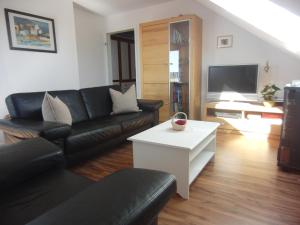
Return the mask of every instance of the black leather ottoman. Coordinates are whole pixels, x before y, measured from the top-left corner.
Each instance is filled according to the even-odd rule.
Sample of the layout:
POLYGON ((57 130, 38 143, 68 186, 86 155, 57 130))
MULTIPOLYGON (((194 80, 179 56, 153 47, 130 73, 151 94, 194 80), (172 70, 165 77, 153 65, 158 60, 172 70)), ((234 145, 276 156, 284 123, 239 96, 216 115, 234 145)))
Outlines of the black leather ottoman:
POLYGON ((13 145, 0 147, 0 225, 36 225, 148 225, 156 224, 158 215, 160 211, 174 193, 176 193, 176 184, 175 177, 169 174, 163 172, 140 169, 128 169, 117 172, 105 178, 98 182, 93 182, 63 169, 64 160, 62 151, 55 145, 41 138, 37 138, 18 143, 13 145))

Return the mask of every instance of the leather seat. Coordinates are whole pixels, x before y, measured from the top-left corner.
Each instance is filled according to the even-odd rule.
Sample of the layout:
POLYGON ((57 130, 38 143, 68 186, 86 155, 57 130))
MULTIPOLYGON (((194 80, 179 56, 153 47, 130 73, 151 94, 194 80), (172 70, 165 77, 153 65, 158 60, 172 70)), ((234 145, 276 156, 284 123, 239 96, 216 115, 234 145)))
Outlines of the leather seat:
POLYGON ((114 119, 120 122, 123 132, 125 132, 135 130, 143 127, 147 125, 147 124, 151 124, 154 120, 154 115, 146 112, 137 112, 139 113, 122 114, 113 116, 114 119))
POLYGON ((119 135, 121 135, 122 131, 121 126, 117 123, 100 123, 95 120, 86 121, 81 123, 75 124, 72 127, 70 136, 66 138, 65 149, 66 154, 74 153, 80 151, 84 148, 88 148, 94 146, 96 146, 119 135))
POLYGON ((65 150, 67 154, 79 152, 82 148, 86 148, 99 145, 118 136, 127 132, 133 131, 144 127, 150 124, 153 120, 154 115, 146 112, 139 112, 137 113, 133 113, 123 114, 112 116, 108 116, 75 124, 72 127, 71 135, 66 139, 65 150))

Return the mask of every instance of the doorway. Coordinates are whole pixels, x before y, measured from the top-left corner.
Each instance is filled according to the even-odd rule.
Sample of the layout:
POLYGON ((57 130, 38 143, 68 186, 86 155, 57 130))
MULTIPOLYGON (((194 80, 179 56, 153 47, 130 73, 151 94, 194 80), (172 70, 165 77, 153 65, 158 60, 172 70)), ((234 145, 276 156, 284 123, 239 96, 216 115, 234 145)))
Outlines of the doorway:
POLYGON ((121 86, 122 91, 126 91, 131 85, 136 84, 136 73, 135 50, 135 41, 134 30, 130 31, 115 33, 110 35, 111 55, 111 63, 112 83, 117 84, 121 86))

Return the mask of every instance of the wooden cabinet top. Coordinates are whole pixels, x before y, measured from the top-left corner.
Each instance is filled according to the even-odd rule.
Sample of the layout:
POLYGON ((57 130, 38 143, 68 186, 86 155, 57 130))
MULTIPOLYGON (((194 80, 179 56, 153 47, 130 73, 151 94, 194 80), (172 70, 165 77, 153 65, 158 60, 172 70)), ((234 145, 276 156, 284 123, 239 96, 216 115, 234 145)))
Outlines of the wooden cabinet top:
POLYGON ((263 105, 257 104, 257 103, 237 102, 227 102, 223 101, 225 102, 212 102, 206 103, 206 108, 210 108, 224 110, 242 111, 257 112, 268 113, 272 113, 283 114, 283 108, 281 107, 266 107, 263 105))
POLYGON ((196 20, 201 21, 201 18, 197 17, 199 16, 193 15, 180 15, 176 17, 172 17, 164 19, 158 20, 147 22, 141 23, 140 26, 149 26, 162 23, 169 23, 181 21, 188 20, 196 20))

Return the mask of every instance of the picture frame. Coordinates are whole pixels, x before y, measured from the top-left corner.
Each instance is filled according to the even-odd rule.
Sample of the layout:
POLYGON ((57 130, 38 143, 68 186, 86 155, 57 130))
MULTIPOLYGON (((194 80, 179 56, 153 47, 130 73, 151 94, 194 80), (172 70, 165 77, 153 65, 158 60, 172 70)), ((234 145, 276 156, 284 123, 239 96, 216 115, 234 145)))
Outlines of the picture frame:
POLYGON ((13 50, 31 51, 40 52, 57 53, 56 37, 54 19, 44 17, 27 13, 5 8, 5 17, 6 21, 9 44, 10 49, 13 50))
POLYGON ((217 48, 231 48, 233 45, 233 35, 225 35, 223 36, 218 36, 217 39, 217 48))

